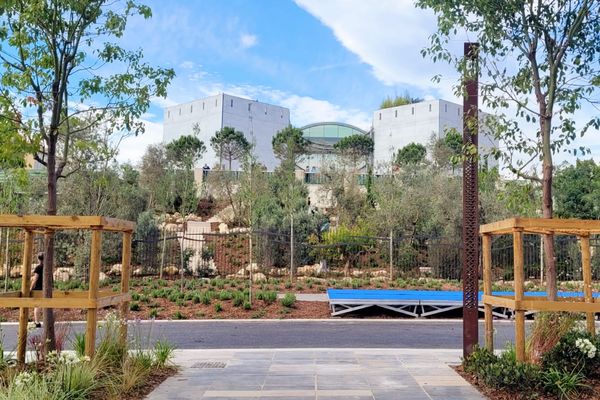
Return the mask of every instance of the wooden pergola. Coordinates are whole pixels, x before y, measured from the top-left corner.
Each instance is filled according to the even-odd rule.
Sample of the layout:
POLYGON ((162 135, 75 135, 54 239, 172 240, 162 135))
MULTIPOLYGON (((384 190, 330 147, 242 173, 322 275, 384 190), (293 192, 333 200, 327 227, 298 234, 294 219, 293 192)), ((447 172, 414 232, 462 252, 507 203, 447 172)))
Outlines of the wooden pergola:
MULTIPOLYGON (((97 317, 98 309, 119 304, 122 319, 127 319, 128 303, 131 299, 129 292, 129 276, 131 257, 132 234, 135 227, 133 222, 97 216, 0 215, 0 227, 18 228, 24 230, 25 238, 23 255, 21 291, 0 293, 0 307, 20 308, 17 354, 17 360, 24 363, 27 340, 27 329, 30 307, 51 308, 87 309, 87 315, 85 349, 86 355, 93 356, 95 348, 97 317), (40 291, 30 292, 31 269, 33 258, 33 238, 36 233, 46 233, 60 230, 90 230, 92 239, 90 255, 89 290, 63 291, 53 290, 53 298, 43 298, 40 291), (120 292, 115 293, 111 290, 99 290, 99 278, 101 266, 102 235, 104 231, 122 232, 122 263, 120 292)), ((121 340, 125 341, 127 334, 127 324, 121 324, 121 340)))
POLYGON ((485 317, 485 343, 488 350, 493 350, 493 328, 492 307, 497 306, 509 308, 515 311, 515 344, 517 359, 525 362, 525 311, 581 312, 586 314, 587 324, 587 329, 590 333, 595 334, 595 313, 600 312, 600 304, 593 298, 591 265, 590 234, 600 234, 600 221, 594 220, 562 219, 518 218, 512 218, 480 226, 480 232, 482 239, 484 293, 483 298, 485 317), (582 265, 584 288, 583 297, 561 297, 553 302, 543 297, 524 296, 524 259, 523 234, 573 235, 577 237, 581 243, 582 265), (492 294, 492 266, 491 245, 492 235, 512 234, 513 238, 514 266, 514 296, 498 296, 492 294))

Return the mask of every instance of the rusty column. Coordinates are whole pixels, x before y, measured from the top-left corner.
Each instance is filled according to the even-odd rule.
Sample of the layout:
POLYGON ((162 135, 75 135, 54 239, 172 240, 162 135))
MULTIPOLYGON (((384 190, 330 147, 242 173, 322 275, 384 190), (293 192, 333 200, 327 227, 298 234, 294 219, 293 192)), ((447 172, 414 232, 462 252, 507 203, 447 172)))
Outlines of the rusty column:
POLYGON ((478 154, 469 150, 478 149, 478 70, 477 61, 478 43, 464 43, 464 53, 466 64, 463 79, 464 90, 463 107, 463 216, 462 236, 463 242, 462 267, 463 297, 463 353, 465 357, 471 354, 474 346, 478 343, 478 297, 479 235, 478 206, 478 154))

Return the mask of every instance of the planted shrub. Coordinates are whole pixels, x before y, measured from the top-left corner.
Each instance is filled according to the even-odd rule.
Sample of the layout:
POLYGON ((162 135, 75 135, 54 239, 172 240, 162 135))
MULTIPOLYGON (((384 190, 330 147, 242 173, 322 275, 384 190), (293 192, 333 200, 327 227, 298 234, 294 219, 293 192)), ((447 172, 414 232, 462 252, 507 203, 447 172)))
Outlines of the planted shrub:
POLYGON ((565 371, 581 371, 585 376, 589 376, 592 372, 597 371, 600 367, 600 363, 598 351, 598 345, 600 345, 598 338, 592 336, 586 332, 572 331, 563 336, 556 345, 542 357, 542 367, 547 370, 553 369, 565 371))
POLYGON ((222 304, 220 302, 216 302, 218 303, 215 303, 215 312, 219 313, 220 312, 223 310, 222 304))
POLYGON ((234 297, 233 296, 232 292, 224 290, 220 290, 222 291, 219 294, 219 300, 223 301, 230 300, 234 297))
POLYGON ((296 296, 292 293, 286 293, 284 297, 281 300, 281 304, 285 307, 290 308, 294 306, 296 301, 296 296))
POLYGON ((277 292, 275 291, 266 291, 268 292, 264 292, 263 299, 262 299, 265 303, 270 304, 274 303, 277 299, 277 292))
POLYGON ((130 311, 138 311, 140 310, 140 306, 139 303, 135 302, 131 302, 129 307, 130 311))
POLYGON ((180 310, 176 311, 174 315, 174 319, 179 320, 187 319, 186 318, 186 317, 180 310))
POLYGON ((541 384, 544 391, 557 396, 561 399, 571 399, 580 392, 588 387, 588 386, 584 384, 585 375, 578 371, 569 371, 553 368, 541 372, 541 384))
POLYGON ((244 301, 243 306, 243 307, 245 310, 249 310, 252 309, 252 305, 251 305, 250 301, 244 301))
POLYGON ((152 308, 149 314, 150 318, 157 318, 159 315, 158 309, 156 308, 152 308))

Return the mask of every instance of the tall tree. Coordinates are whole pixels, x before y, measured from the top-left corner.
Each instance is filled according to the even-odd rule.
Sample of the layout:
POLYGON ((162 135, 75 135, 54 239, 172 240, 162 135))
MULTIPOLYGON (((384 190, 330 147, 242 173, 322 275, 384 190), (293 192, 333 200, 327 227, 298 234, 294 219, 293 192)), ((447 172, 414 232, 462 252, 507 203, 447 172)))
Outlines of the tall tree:
POLYGON ((370 136, 361 134, 356 134, 342 138, 334 145, 334 149, 351 162, 354 172, 359 170, 358 164, 361 162, 367 164, 373 152, 374 144, 373 140, 370 136))
POLYGON ((600 219, 600 167, 592 159, 583 161, 577 160, 575 165, 567 165, 559 167, 557 170, 554 182, 554 194, 556 205, 556 213, 559 217, 566 218, 600 219))
POLYGON ((308 140, 303 137, 302 131, 298 128, 289 125, 289 126, 279 131, 272 139, 272 146, 275 156, 280 160, 282 164, 290 164, 285 167, 287 168, 295 169, 296 165, 300 158, 307 152, 309 144, 308 140))
MULTIPOLYGON (((578 129, 574 115, 585 102, 597 100, 599 91, 591 84, 598 74, 600 57, 600 3, 596 0, 554 0, 550 2, 513 0, 505 1, 457 0, 417 0, 417 6, 432 9, 438 16, 438 31, 431 36, 431 46, 423 51, 423 55, 430 55, 435 60, 444 60, 452 63, 462 72, 466 72, 468 65, 465 60, 452 54, 447 47, 459 28, 468 32, 473 41, 479 42, 479 64, 486 82, 481 83, 483 103, 501 115, 495 120, 486 121, 506 145, 507 151, 504 155, 511 171, 520 176, 538 182, 542 187, 542 213, 545 218, 553 218, 552 183, 554 169, 553 154, 566 148, 577 136, 582 135, 591 127, 600 128, 600 116, 594 115, 578 129), (537 159, 542 164, 542 177, 527 173, 526 168, 537 159), (526 122, 518 123, 502 114, 503 110, 513 110, 526 122), (526 160, 512 157, 517 153, 525 154, 526 160), (528 135, 526 126, 535 130, 535 136, 528 135)), ((547 235, 544 241, 546 260, 548 297, 555 300, 557 291, 553 236, 547 235)))
POLYGON ((211 146, 219 157, 219 165, 221 166, 224 159, 228 160, 228 170, 231 171, 232 167, 232 161, 242 159, 243 156, 250 151, 251 145, 242 132, 238 131, 231 127, 223 127, 221 130, 217 131, 210 141, 211 142, 211 146))
POLYGON ((175 170, 175 177, 178 171, 182 175, 180 179, 176 179, 172 182, 181 188, 180 193, 181 204, 180 209, 183 215, 190 213, 195 210, 197 205, 197 192, 194 177, 194 166, 200 159, 206 150, 204 143, 194 135, 184 135, 166 145, 166 152, 167 158, 175 170))
MULTIPOLYGON (((72 136, 79 131, 102 124, 112 131, 128 130, 137 134, 143 132, 144 126, 138 118, 146 111, 153 96, 165 96, 167 85, 175 73, 170 69, 155 68, 144 62, 141 51, 128 51, 112 40, 120 38, 123 34, 129 17, 137 14, 148 19, 151 15, 150 8, 132 1, 84 0, 75 1, 55 0, 7 0, 0 7, 0 59, 2 65, 0 94, 3 118, 11 118, 16 130, 31 144, 39 145, 34 158, 47 169, 47 213, 54 216, 57 212, 57 179, 68 177, 66 170, 73 148, 72 136), (113 73, 102 66, 115 63, 121 73, 113 73), (90 126, 77 125, 74 120, 87 120, 90 126), (23 118, 16 108, 22 108, 23 118)), ((54 234, 50 232, 45 237, 45 249, 43 287, 44 297, 52 297, 54 253, 54 234)), ((52 309, 44 309, 44 332, 48 342, 45 350, 55 349, 54 317, 52 309)))

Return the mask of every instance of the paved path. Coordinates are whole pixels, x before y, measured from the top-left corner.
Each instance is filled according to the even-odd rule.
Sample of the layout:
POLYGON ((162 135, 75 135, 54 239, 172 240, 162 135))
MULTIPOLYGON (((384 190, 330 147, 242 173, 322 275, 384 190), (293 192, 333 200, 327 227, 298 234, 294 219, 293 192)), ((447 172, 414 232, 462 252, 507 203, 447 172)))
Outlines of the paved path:
MULTIPOLYGON (((155 340, 164 338, 180 349, 251 348, 415 348, 438 349, 462 349, 462 320, 430 320, 416 319, 364 320, 330 319, 325 320, 230 320, 172 321, 161 321, 133 323, 129 332, 145 340, 150 336, 155 340)), ((495 321, 496 336, 495 347, 501 348, 514 337, 514 326, 512 321, 495 321)), ((0 324, 4 338, 4 349, 12 349, 16 348, 16 338, 17 324, 0 324)), ((84 323, 72 323, 72 332, 81 332, 84 328, 84 323)), ((480 340, 483 344, 483 323, 480 323, 480 340)), ((38 329, 33 333, 42 331, 38 329)))
POLYGON ((273 349, 269 350, 189 350, 177 352, 175 362, 183 368, 178 375, 170 378, 148 396, 147 400, 202 399, 275 399, 398 400, 481 400, 485 398, 450 368, 449 363, 459 363, 460 350, 357 349, 273 349))

